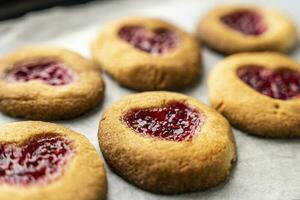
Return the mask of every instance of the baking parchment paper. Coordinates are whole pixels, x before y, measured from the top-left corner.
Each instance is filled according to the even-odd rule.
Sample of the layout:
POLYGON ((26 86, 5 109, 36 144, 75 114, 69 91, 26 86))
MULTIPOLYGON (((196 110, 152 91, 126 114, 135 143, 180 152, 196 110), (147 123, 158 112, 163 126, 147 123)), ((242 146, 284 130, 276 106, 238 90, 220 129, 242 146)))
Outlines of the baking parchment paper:
MULTIPOLYGON (((89 44, 105 22, 127 16, 149 16, 162 18, 172 22, 192 33, 199 18, 205 14, 211 8, 220 4, 247 3, 265 6, 279 10, 287 15, 300 27, 300 1, 292 0, 255 0, 251 1, 183 0, 113 0, 105 2, 97 1, 70 8, 55 8, 44 11, 31 13, 21 18, 0 23, 0 56, 18 47, 31 44, 48 44, 57 45, 77 51, 85 56, 90 57, 89 44)), ((152 194, 139 189, 123 180, 115 174, 106 166, 109 186, 108 200, 149 200, 160 199, 165 200, 169 199, 180 200, 186 199, 209 200, 225 199, 236 200, 300 200, 300 139, 285 140, 281 139, 267 139, 251 136, 234 129, 238 150, 238 161, 230 177, 227 181, 214 188, 195 193, 169 196, 152 194)), ((56 122, 64 125, 87 136, 100 154, 97 138, 98 125, 102 112, 110 105, 124 95, 137 92, 119 86, 105 74, 106 90, 106 95, 103 103, 92 111, 76 119, 56 122)), ((196 85, 180 92, 193 96, 208 104, 206 78, 211 68, 224 57, 204 47, 203 52, 203 60, 204 72, 203 76, 196 85)), ((300 62, 300 47, 288 54, 300 62)), ((22 120, 8 117, 0 114, 0 123, 22 120)))

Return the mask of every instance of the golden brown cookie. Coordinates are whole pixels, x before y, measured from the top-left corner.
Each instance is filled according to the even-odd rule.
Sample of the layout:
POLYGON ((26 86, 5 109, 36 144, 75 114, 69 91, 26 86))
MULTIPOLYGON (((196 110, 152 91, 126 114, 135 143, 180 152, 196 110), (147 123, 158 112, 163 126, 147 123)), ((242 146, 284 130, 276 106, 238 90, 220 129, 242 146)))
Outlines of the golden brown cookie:
POLYGON ((300 65, 286 56, 275 53, 241 53, 229 57, 220 62, 212 71, 209 77, 208 83, 209 89, 209 96, 212 106, 222 114, 235 126, 249 133, 262 136, 279 137, 300 136, 300 65))
POLYGON ((5 113, 11 116, 28 118, 29 119, 65 119, 75 117, 82 114, 95 107, 101 100, 104 94, 104 83, 102 80, 101 75, 97 67, 93 62, 86 59, 74 52, 59 48, 42 46, 33 46, 19 49, 11 53, 0 59, 0 110, 5 113))
POLYGON ((114 104, 106 111, 100 123, 98 136, 101 150, 108 164, 114 171, 125 179, 143 189, 157 193, 179 193, 195 191, 205 188, 211 187, 221 182, 229 175, 233 162, 236 158, 236 148, 230 125, 225 118, 220 115, 214 110, 206 106, 197 100, 191 97, 176 93, 164 92, 145 92, 126 96, 114 104))
POLYGON ((199 77, 201 60, 200 51, 199 47, 195 39, 187 33, 175 26, 159 19, 155 19, 139 17, 123 19, 109 23, 103 27, 101 32, 92 43, 92 55, 95 61, 100 64, 103 69, 122 85, 139 90, 176 90, 187 86, 194 82, 199 77))
POLYGON ((292 48, 296 44, 297 38, 296 29, 293 23, 287 18, 276 11, 260 7, 250 6, 242 5, 244 6, 234 6, 220 6, 210 11, 200 22, 197 29, 198 38, 210 47, 218 51, 228 54, 239 52, 252 51, 263 51, 267 50, 274 51, 286 51, 292 48))
POLYGON ((102 161, 94 148, 85 137, 71 130, 55 124, 35 121, 29 121, 25 122, 19 122, 1 125, 0 128, 0 200, 42 200, 104 200, 106 196, 107 186, 105 173, 102 161))

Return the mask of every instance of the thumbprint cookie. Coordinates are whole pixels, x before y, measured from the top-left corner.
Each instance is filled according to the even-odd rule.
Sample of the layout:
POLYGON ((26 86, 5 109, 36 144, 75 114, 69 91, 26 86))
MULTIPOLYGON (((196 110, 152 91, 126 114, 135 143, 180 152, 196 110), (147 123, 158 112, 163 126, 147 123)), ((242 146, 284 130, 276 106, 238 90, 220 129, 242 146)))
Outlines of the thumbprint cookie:
POLYGON ((0 125, 0 200, 42 200, 104 200, 106 196, 107 186, 105 173, 102 161, 94 148, 85 137, 71 130, 55 124, 35 121, 26 121, 0 125))
POLYGON ((200 40, 207 44, 210 47, 226 54, 249 51, 263 51, 267 50, 284 52, 292 48, 296 43, 297 38, 296 29, 293 23, 286 17, 275 11, 259 7, 249 6, 222 6, 216 8, 208 13, 200 22, 197 29, 197 34, 200 40))
POLYGON ((101 32, 92 43, 92 54, 95 61, 110 75, 123 86, 138 90, 173 90, 180 89, 191 84, 198 78, 200 71, 200 65, 201 61, 200 50, 196 40, 187 33, 177 27, 162 20, 148 18, 137 17, 133 18, 127 18, 109 23, 103 27, 101 32))
POLYGON ((143 189, 156 193, 162 193, 169 194, 191 192, 214 186, 223 181, 229 174, 236 157, 236 149, 234 139, 231 128, 227 120, 214 110, 206 106, 197 100, 191 97, 176 93, 164 92, 145 92, 124 97, 121 100, 114 104, 105 112, 100 124, 98 133, 101 150, 108 164, 115 172, 128 181, 143 189))
POLYGON ((40 46, 32 46, 18 49, 11 53, 0 59, 0 110, 5 113, 11 116, 20 117, 31 119, 47 120, 52 119, 65 119, 75 117, 95 107, 101 101, 104 91, 104 83, 102 80, 101 75, 95 64, 76 53, 61 48, 40 46))
POLYGON ((269 53, 243 53, 234 55, 227 58, 220 62, 212 71, 209 77, 208 83, 209 87, 209 96, 213 107, 221 113, 234 125, 244 131, 257 135, 273 137, 279 137, 300 136, 300 65, 286 56, 275 53, 269 53))

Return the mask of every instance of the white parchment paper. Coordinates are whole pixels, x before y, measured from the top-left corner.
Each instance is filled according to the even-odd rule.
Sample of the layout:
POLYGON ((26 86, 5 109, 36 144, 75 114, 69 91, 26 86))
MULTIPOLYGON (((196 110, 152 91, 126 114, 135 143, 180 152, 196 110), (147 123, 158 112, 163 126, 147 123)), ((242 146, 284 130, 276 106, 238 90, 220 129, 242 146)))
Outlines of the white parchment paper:
MULTIPOLYGON (((191 32, 195 31, 195 25, 200 17, 211 8, 219 4, 242 3, 246 2, 266 6, 280 10, 294 20, 298 27, 300 27, 300 1, 292 0, 286 0, 224 1, 212 0, 208 1, 200 0, 141 0, 137 1, 131 0, 114 0, 105 2, 99 1, 70 8, 55 8, 29 14, 21 18, 0 23, 0 56, 18 47, 31 44, 50 44, 62 46, 79 52, 85 56, 90 57, 89 47, 91 41, 105 22, 125 16, 135 15, 143 15, 164 18, 191 32)), ((300 200, 300 139, 285 140, 275 139, 265 139, 252 136, 234 130, 238 148, 238 162, 229 179, 224 183, 214 188, 196 193, 169 196, 152 194, 141 190, 128 183, 116 175, 106 166, 109 185, 108 200, 149 200, 160 199, 165 200, 170 199, 181 200, 185 199, 196 200, 215 200, 219 199, 242 200, 300 200)), ((125 95, 136 92, 118 86, 115 82, 105 75, 106 89, 106 94, 103 104, 91 112, 73 120, 61 121, 56 122, 66 126, 87 136, 100 153, 97 138, 98 123, 104 110, 115 101, 125 95)), ((181 92, 195 97, 208 104, 206 78, 210 70, 223 56, 204 48, 203 53, 204 63, 204 76, 195 86, 181 92)), ((8 117, 0 114, 0 123, 22 120, 8 117)), ((300 47, 289 54, 300 62, 300 47)))

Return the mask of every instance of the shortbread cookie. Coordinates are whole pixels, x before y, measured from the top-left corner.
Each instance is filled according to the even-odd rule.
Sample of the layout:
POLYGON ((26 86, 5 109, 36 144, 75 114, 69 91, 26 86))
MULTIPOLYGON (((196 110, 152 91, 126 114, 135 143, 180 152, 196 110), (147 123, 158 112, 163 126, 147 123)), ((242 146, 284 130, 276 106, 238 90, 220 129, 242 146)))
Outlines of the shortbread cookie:
POLYGON ((300 136, 300 65, 286 56, 274 53, 244 53, 231 56, 225 59, 215 66, 209 77, 208 86, 209 84, 209 96, 213 107, 225 116, 232 124, 241 129, 252 134, 264 136, 279 137, 300 136))
POLYGON ((205 16, 203 18, 199 24, 197 30, 197 34, 200 40, 202 41, 210 47, 218 51, 228 54, 247 51, 263 51, 267 50, 276 51, 286 51, 292 48, 296 44, 297 38, 296 29, 293 23, 289 19, 277 12, 272 10, 259 7, 249 6, 221 6, 212 10, 205 16))
POLYGON ((0 200, 7 200, 75 200, 104 200, 106 196, 107 186, 105 173, 102 161, 94 148, 85 137, 64 127, 50 123, 29 121, 25 122, 19 122, 2 125, 0 127, 0 200))
POLYGON ((122 85, 139 90, 176 90, 187 86, 194 82, 199 76, 201 59, 199 47, 196 40, 191 36, 177 27, 161 20, 148 18, 137 17, 135 18, 128 18, 109 23, 103 27, 101 32, 92 43, 92 54, 95 61, 100 64, 103 69, 122 85))
POLYGON ((176 93, 164 92, 147 92, 127 96, 111 106, 105 113, 100 123, 99 130, 99 139, 101 150, 109 166, 118 174, 130 182, 146 190, 157 193, 179 193, 195 191, 214 186, 221 182, 229 175, 233 162, 236 158, 236 151, 235 144, 230 125, 225 118, 224 118, 214 110, 206 106, 197 100, 191 97, 176 93))
POLYGON ((34 46, 34 47, 21 48, 11 53, 0 59, 0 110, 5 113, 11 116, 28 118, 29 119, 63 119, 75 117, 95 107, 102 99, 104 92, 104 84, 99 71, 94 63, 73 52, 59 48, 51 47, 34 46))

